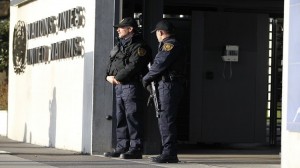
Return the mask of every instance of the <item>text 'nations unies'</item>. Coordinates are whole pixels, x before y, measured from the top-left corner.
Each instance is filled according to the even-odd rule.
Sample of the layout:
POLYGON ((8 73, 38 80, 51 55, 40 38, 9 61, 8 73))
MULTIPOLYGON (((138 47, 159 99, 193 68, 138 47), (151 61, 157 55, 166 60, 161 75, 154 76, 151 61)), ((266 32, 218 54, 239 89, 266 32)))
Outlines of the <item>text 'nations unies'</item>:
MULTIPOLYGON (((53 16, 42 19, 27 25, 27 36, 28 40, 32 40, 40 37, 47 36, 50 34, 58 33, 58 31, 67 31, 68 29, 84 27, 85 25, 85 19, 84 15, 85 9, 82 7, 78 7, 59 13, 57 17, 53 16)), ((26 53, 27 57, 27 61, 26 61, 28 65, 33 65, 39 63, 45 63, 49 62, 53 60, 57 60, 67 58, 72 58, 76 56, 84 56, 84 48, 83 44, 85 39, 81 37, 75 37, 73 38, 51 44, 51 46, 46 45, 37 47, 31 49, 27 49, 26 53)))

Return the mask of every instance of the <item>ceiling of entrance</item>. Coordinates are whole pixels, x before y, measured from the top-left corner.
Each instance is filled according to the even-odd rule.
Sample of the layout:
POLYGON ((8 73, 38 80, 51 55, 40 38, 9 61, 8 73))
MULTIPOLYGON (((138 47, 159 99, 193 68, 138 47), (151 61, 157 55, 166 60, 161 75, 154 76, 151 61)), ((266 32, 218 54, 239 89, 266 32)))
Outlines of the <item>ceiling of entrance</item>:
MULTIPOLYGON (((208 11, 236 12, 259 13, 265 13, 273 15, 283 16, 284 0, 164 0, 164 13, 171 14, 191 14, 191 11, 195 10, 208 11)), ((135 6, 134 9, 141 10, 143 1, 139 0, 124 0, 130 7, 135 6)))
POLYGON ((284 0, 165 0, 164 2, 165 6, 165 10, 170 11, 170 12, 177 11, 181 9, 185 9, 183 11, 187 12, 193 10, 223 11, 234 12, 236 11, 241 12, 249 12, 262 13, 279 14, 283 14, 284 0))

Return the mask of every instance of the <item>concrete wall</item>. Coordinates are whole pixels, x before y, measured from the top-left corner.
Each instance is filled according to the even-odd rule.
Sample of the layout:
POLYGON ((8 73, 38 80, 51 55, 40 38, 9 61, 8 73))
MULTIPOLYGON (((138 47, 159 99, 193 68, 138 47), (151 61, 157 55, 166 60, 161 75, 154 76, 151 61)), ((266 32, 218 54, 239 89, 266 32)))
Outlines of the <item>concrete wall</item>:
MULTIPOLYGON (((52 60, 46 63, 37 63, 33 65, 26 65, 25 73, 16 74, 14 70, 12 50, 10 50, 9 80, 8 137, 12 139, 40 145, 91 153, 92 141, 92 122, 93 100, 94 47, 95 27, 95 0, 89 0, 83 1, 79 0, 38 0, 17 6, 12 3, 11 10, 11 25, 10 37, 13 37, 14 26, 20 19, 27 24, 52 16, 56 16, 60 13, 79 6, 84 8, 85 26, 75 27, 45 36, 27 40, 27 49, 33 48, 45 45, 49 46, 53 43, 77 37, 83 37, 84 55, 71 58, 65 58, 56 60, 52 60)), ((10 48, 12 48, 12 42, 13 38, 10 38, 10 48)))
POLYGON ((0 111, 0 136, 7 136, 7 111, 1 110, 0 111))
POLYGON ((283 105, 282 128, 282 168, 300 168, 300 161, 298 156, 300 155, 300 113, 299 109, 300 105, 300 80, 299 76, 300 66, 300 59, 299 55, 300 51, 299 44, 300 46, 300 32, 299 34, 300 26, 299 18, 300 12, 300 0, 285 0, 284 23, 284 40, 283 71, 283 94, 282 101, 283 105))
POLYGON ((234 13, 210 13, 194 12, 192 16, 192 38, 191 69, 191 86, 190 109, 190 139, 194 142, 207 142, 211 143, 216 142, 265 142, 266 138, 266 119, 267 97, 268 40, 268 15, 258 14, 234 13), (224 62, 221 57, 224 45, 239 45, 239 58, 238 62, 224 62))

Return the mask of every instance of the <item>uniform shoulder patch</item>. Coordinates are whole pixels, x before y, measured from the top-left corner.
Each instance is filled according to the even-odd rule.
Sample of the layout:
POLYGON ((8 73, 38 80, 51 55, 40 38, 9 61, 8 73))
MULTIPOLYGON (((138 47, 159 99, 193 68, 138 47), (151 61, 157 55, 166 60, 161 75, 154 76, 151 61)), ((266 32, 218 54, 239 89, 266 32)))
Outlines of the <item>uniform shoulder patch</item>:
POLYGON ((163 46, 163 51, 171 51, 173 49, 174 45, 170 43, 165 43, 163 46))
POLYGON ((138 53, 138 56, 142 56, 146 55, 147 52, 144 48, 140 47, 138 49, 137 55, 138 53))

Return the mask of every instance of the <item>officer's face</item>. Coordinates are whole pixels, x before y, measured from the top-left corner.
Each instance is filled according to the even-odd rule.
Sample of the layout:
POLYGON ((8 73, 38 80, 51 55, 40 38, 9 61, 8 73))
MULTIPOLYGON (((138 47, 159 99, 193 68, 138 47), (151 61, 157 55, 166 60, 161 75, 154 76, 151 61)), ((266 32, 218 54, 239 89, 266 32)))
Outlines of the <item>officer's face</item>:
POLYGON ((127 26, 125 27, 119 27, 117 30, 119 37, 120 38, 126 38, 127 37, 132 33, 133 29, 132 27, 127 26))
POLYGON ((162 35, 162 31, 161 30, 157 30, 156 32, 156 36, 159 43, 160 42, 163 40, 162 35))

